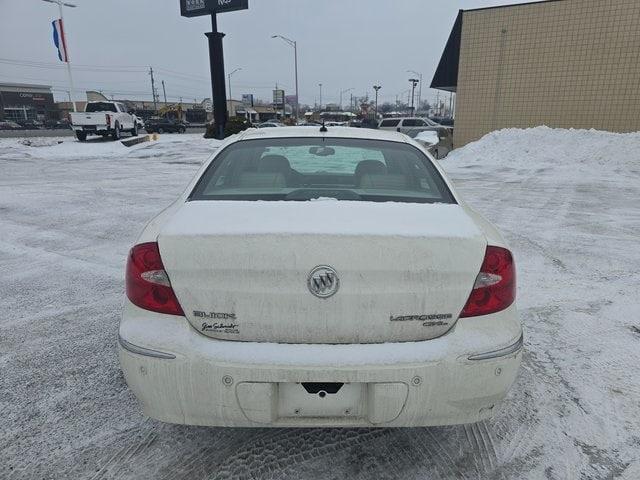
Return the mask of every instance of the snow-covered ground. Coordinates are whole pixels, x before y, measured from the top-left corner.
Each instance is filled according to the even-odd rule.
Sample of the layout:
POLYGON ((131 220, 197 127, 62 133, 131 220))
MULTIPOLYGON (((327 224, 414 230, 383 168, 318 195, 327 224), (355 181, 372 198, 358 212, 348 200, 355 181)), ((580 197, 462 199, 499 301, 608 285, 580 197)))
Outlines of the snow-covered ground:
POLYGON ((144 223, 180 193, 217 143, 194 135, 166 135, 158 142, 128 149, 117 143, 94 141, 82 144, 70 139, 39 139, 27 146, 21 139, 0 139, 0 479, 138 479, 297 478, 406 479, 458 478, 525 479, 640 479, 640 134, 616 135, 610 133, 539 129, 500 131, 453 153, 443 163, 468 201, 502 229, 515 251, 519 272, 519 305, 526 332, 527 349, 521 373, 506 403, 494 420, 471 426, 423 429, 373 430, 214 429, 166 425, 144 418, 124 382, 116 357, 116 335, 122 295, 124 257, 144 223))

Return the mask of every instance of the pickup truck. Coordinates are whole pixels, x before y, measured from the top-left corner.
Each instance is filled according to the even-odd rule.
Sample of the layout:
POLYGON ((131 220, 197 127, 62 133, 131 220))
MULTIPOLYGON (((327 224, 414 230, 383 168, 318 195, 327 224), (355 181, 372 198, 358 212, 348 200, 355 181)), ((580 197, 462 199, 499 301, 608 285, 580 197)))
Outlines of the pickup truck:
POLYGON ((71 121, 72 127, 79 141, 85 141, 88 135, 100 135, 106 138, 109 136, 114 140, 119 140, 123 131, 129 132, 134 136, 138 136, 138 124, 135 120, 135 117, 128 112, 126 107, 122 103, 114 102, 98 101, 100 102, 88 102, 84 113, 71 113, 71 121))

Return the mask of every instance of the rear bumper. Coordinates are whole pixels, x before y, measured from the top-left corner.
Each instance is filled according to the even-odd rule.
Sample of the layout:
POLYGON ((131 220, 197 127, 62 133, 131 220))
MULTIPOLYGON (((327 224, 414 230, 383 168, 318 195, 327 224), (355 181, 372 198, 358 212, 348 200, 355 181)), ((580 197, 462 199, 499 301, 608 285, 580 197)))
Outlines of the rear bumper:
POLYGON ((107 133, 111 130, 105 125, 72 125, 72 129, 75 131, 83 131, 89 133, 107 133))
POLYGON ((196 332, 184 318, 156 314, 139 309, 127 302, 120 328, 119 356, 125 377, 147 416, 170 423, 213 426, 255 427, 370 426, 391 427, 429 426, 471 423, 491 417, 516 378, 522 355, 522 332, 514 307, 494 315, 472 319, 461 319, 446 336, 425 342, 365 345, 308 345, 256 344, 212 340, 196 332), (301 383, 344 383, 338 394, 322 397, 306 392, 301 383))

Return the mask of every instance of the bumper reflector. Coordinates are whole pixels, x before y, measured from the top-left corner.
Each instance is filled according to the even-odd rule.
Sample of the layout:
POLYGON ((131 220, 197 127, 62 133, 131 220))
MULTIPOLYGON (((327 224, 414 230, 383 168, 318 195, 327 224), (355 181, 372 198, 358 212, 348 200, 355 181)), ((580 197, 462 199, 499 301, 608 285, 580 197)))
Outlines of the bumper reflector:
POLYGON ((175 355, 157 351, 137 346, 133 344, 126 341, 119 336, 118 338, 121 346, 126 350, 132 353, 136 354, 155 358, 166 359, 174 359, 177 357, 175 355))
POLYGON ((468 357, 468 359, 474 361, 492 359, 507 356, 517 352, 522 349, 523 345, 523 333, 518 341, 511 345, 507 347, 497 350, 474 355, 468 357))

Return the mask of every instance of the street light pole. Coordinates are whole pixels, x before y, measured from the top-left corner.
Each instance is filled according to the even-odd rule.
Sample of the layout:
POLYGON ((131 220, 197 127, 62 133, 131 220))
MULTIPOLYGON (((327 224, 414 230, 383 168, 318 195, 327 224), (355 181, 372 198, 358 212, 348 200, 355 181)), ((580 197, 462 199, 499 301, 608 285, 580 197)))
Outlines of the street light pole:
POLYGON ((237 68, 228 74, 228 80, 229 100, 229 113, 233 112, 233 113, 235 117, 235 110, 233 107, 232 91, 231 82, 231 76, 237 72, 242 70, 242 68, 237 68))
MULTIPOLYGON (((70 97, 72 98, 74 90, 73 80, 71 66, 70 56, 67 43, 65 39, 59 39, 64 42, 64 46, 67 58, 66 60, 67 66, 68 77, 70 88, 70 97)), ((59 7, 60 20, 64 29, 66 26, 64 20, 63 10, 63 6, 71 8, 76 8, 77 6, 73 4, 64 2, 61 0, 42 0, 46 2, 57 4, 59 7)), ((77 112, 76 102, 72 101, 73 108, 74 112, 77 112)), ((64 33, 64 37, 66 38, 66 33, 64 33)))
POLYGON ((279 38, 281 39, 294 48, 294 53, 295 75, 295 81, 296 97, 295 110, 296 124, 299 120, 299 95, 298 72, 298 63, 297 42, 281 35, 272 35, 272 38, 279 38))
POLYGON ((321 83, 319 84, 320 94, 320 102, 319 107, 321 111, 322 109, 322 90, 323 84, 321 83))
POLYGON ((423 74, 415 71, 413 70, 407 70, 408 73, 412 73, 419 76, 418 77, 420 82, 419 86, 418 97, 418 110, 421 106, 422 94, 423 74))
POLYGON ((376 122, 378 118, 378 93, 382 86, 376 85, 373 86, 373 87, 375 91, 375 110, 376 122))
POLYGON ((415 91, 416 85, 420 83, 420 80, 413 78, 408 80, 412 83, 411 98, 411 111, 412 116, 415 116, 415 91))

